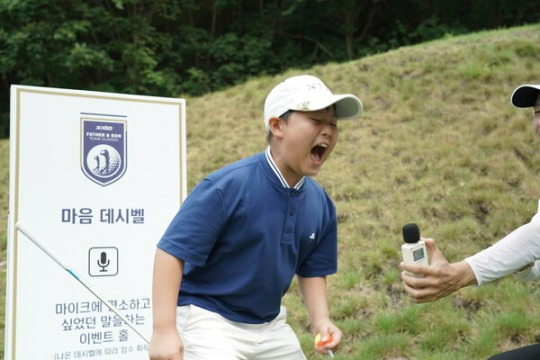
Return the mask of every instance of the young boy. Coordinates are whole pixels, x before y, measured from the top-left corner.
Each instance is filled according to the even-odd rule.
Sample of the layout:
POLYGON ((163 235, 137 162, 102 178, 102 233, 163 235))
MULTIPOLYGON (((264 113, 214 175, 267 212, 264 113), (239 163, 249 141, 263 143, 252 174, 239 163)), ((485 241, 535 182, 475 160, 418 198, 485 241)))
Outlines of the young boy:
POLYGON ((338 133, 337 119, 353 119, 361 115, 363 105, 355 95, 335 95, 317 78, 308 74, 289 78, 276 86, 267 96, 264 107, 264 118, 269 146, 265 151, 220 169, 203 179, 188 196, 159 243, 155 258, 153 288, 153 333, 150 346, 150 359, 289 360, 305 359, 298 340, 286 322, 286 311, 280 300, 288 289, 295 273, 309 314, 313 332, 333 340, 317 350, 324 353, 337 346, 341 338, 341 331, 330 321, 326 295, 326 276, 337 271, 337 224, 334 204, 324 191, 310 176, 316 175, 336 144, 338 133))

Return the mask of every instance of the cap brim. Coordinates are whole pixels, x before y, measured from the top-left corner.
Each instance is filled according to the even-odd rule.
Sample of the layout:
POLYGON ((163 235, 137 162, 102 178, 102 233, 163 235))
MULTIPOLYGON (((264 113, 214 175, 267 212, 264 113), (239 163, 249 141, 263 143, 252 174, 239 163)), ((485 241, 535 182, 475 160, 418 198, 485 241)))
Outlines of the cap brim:
POLYGON ((333 95, 329 96, 325 95, 321 97, 312 97, 307 101, 304 102, 300 101, 298 103, 303 105, 295 108, 290 108, 290 110, 303 111, 316 111, 324 109, 334 104, 336 108, 336 116, 338 120, 354 119, 362 115, 363 110, 363 106, 360 100, 355 96, 351 94, 340 94, 338 95, 333 95))
POLYGON ((338 97, 343 97, 335 103, 336 107, 336 113, 337 119, 344 120, 349 119, 353 119, 361 116, 363 111, 363 106, 360 100, 356 96, 349 94, 344 95, 338 95, 338 97))
POLYGON ((524 108, 530 107, 534 106, 540 93, 540 85, 530 84, 522 85, 515 89, 511 97, 511 102, 515 107, 524 108))

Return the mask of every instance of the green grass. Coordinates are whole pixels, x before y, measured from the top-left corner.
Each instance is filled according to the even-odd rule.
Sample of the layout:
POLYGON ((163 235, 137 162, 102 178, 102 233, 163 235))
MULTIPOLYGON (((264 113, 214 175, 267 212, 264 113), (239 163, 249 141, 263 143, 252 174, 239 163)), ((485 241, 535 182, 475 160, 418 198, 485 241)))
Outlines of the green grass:
MULTIPOLYGON (((536 211, 540 190, 538 178, 540 167, 539 143, 532 132, 530 109, 517 109, 510 106, 509 96, 520 83, 539 82, 538 67, 540 60, 540 25, 456 37, 405 48, 340 64, 318 66, 306 71, 321 77, 334 91, 355 93, 364 102, 365 112, 361 120, 340 122, 340 139, 333 154, 316 179, 334 199, 339 215, 339 272, 328 279, 330 308, 334 321, 345 331, 342 343, 336 353, 336 359, 484 359, 494 353, 535 342, 540 335, 540 286, 536 282, 521 284, 510 277, 478 288, 467 288, 435 303, 414 306, 402 290, 398 271, 402 224, 417 222, 424 236, 433 237, 449 261, 457 261, 487 246, 530 219, 536 211)), ((255 78, 242 85, 198 98, 187 98, 188 188, 192 188, 204 175, 229 163, 262 150, 265 146, 262 112, 264 97, 277 81, 304 71, 290 70, 280 76, 255 78)), ((309 359, 328 358, 313 353, 308 318, 295 281, 284 299, 291 324, 297 333, 309 359)), ((8 173, 8 140, 0 141, 0 192, 0 241, 3 260, 5 255, 8 173)), ((3 261, 1 281, 5 285, 5 265, 3 261)))

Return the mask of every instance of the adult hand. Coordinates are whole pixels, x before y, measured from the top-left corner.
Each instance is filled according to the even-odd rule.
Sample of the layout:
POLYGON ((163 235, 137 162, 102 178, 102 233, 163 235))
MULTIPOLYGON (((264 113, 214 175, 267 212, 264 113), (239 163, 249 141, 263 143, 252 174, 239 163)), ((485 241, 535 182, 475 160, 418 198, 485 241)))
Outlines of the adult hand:
POLYGON ((476 283, 476 279, 472 270, 468 264, 464 261, 456 263, 449 263, 437 247, 433 239, 424 239, 430 257, 430 265, 428 266, 400 262, 401 269, 404 270, 401 275, 403 283, 404 289, 416 303, 422 303, 434 301, 449 295, 463 287, 476 283))

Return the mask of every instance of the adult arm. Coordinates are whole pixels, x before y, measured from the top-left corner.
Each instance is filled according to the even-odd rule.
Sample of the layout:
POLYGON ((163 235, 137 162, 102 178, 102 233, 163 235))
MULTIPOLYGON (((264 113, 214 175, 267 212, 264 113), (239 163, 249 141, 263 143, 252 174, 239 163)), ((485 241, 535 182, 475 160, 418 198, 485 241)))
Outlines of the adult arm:
MULTIPOLYGON (((540 258, 540 222, 535 221, 524 225, 514 231, 490 247, 462 261, 455 263, 448 263, 432 239, 425 239, 431 259, 431 266, 424 266, 401 263, 400 267, 404 270, 402 277, 405 291, 418 303, 434 301, 446 296, 466 286, 476 284, 481 285, 520 270, 525 266, 540 258), (424 276, 420 278, 409 275, 407 271, 424 276)), ((533 267, 524 269, 518 276, 518 278, 529 280, 539 273, 537 265, 533 267)))
POLYGON ((158 248, 155 255, 152 292, 153 294, 153 331, 150 343, 149 354, 151 360, 182 360, 184 351, 183 344, 177 329, 176 322, 176 313, 179 290, 182 278, 184 263, 180 260, 164 251, 158 248))
POLYGON ((327 353, 329 349, 333 349, 340 343, 342 335, 341 330, 334 325, 330 320, 327 300, 326 285, 326 277, 307 277, 297 276, 300 289, 307 308, 314 335, 315 334, 319 333, 324 340, 328 335, 332 334, 333 340, 324 346, 314 348, 321 353, 327 353))
MULTIPOLYGON (((540 221, 534 221, 526 224, 520 227, 490 247, 464 260, 471 266, 479 285, 484 284, 512 273, 539 259, 540 259, 540 221)), ((526 275, 535 274, 535 269, 532 268, 525 272, 526 275)))

